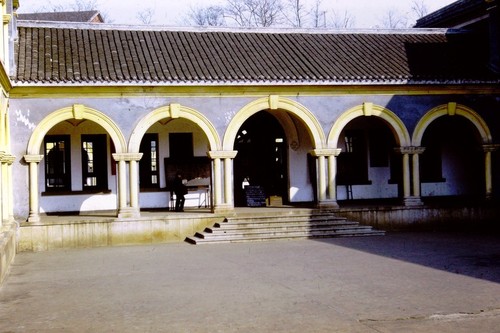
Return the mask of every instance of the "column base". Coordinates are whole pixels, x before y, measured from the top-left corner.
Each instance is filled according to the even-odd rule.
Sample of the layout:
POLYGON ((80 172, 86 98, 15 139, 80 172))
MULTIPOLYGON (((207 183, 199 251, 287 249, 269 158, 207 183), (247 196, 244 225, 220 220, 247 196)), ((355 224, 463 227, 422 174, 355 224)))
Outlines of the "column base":
POLYGON ((40 216, 37 214, 32 214, 28 217, 27 222, 32 223, 36 223, 40 222, 40 216))
POLYGON ((406 206, 422 206, 423 204, 420 197, 408 197, 403 199, 405 200, 403 202, 405 207, 406 206))
POLYGON ((141 216, 140 213, 139 209, 135 208, 127 207, 128 208, 123 208, 119 210, 118 215, 118 219, 123 219, 138 218, 141 216))
POLYGON ((317 207, 321 210, 325 210, 338 209, 339 207, 339 206, 336 200, 325 200, 317 203, 317 207))
POLYGON ((230 204, 221 204, 213 207, 212 212, 217 214, 221 214, 234 213, 234 205, 230 204))

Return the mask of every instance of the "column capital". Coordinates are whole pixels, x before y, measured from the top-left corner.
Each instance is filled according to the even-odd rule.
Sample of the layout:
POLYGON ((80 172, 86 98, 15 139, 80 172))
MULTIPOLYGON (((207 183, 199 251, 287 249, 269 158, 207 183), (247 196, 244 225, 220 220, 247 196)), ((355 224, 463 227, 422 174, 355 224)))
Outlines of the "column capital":
POLYGON ((398 153, 405 154, 421 154, 425 151, 425 147, 409 146, 405 146, 407 147, 400 147, 394 148, 394 151, 398 153))
POLYGON ((325 156, 337 156, 341 153, 342 149, 340 148, 326 148, 322 149, 315 149, 311 151, 312 156, 316 157, 325 156))
POLYGON ((43 159, 44 155, 24 155, 24 160, 28 163, 38 163, 43 159))
POLYGON ((239 151, 210 151, 206 154, 212 159, 227 159, 225 158, 233 159, 235 158, 238 152, 239 151))
POLYGON ((500 148, 500 144, 486 144, 482 145, 483 152, 493 152, 499 149, 500 148))
POLYGON ((12 165, 15 160, 15 156, 10 154, 2 153, 0 153, 0 157, 1 161, 8 164, 8 165, 12 165))
POLYGON ((120 161, 138 161, 142 158, 143 154, 144 153, 114 153, 112 155, 115 161, 119 162, 120 161))

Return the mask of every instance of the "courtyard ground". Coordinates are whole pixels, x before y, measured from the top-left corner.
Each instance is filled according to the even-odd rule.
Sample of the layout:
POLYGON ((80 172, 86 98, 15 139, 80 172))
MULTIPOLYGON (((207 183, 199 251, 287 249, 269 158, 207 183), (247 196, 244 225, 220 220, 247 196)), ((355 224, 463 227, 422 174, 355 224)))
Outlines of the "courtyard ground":
POLYGON ((6 281, 0 290, 0 332, 352 332, 497 332, 500 325, 500 235, 496 233, 463 232, 390 232, 380 237, 280 241, 192 246, 184 243, 138 246, 95 248, 18 254, 6 281))

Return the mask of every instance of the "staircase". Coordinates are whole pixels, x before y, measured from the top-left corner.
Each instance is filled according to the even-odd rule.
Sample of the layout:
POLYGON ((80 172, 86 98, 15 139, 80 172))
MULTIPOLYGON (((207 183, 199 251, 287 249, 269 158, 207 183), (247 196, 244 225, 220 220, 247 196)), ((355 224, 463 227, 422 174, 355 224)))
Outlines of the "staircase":
POLYGON ((374 230, 371 226, 363 226, 356 222, 350 221, 345 218, 336 216, 332 213, 309 211, 293 211, 277 213, 239 215, 227 218, 221 222, 215 223, 213 227, 208 227, 202 232, 197 232, 194 236, 186 238, 186 241, 192 244, 243 242, 284 239, 346 237, 361 236, 380 236, 386 233, 383 231, 374 230))

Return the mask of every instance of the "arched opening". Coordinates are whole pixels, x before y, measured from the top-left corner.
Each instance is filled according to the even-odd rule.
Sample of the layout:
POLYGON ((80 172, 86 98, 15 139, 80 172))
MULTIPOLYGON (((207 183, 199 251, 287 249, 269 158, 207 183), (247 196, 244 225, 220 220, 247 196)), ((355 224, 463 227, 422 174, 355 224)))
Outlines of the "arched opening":
POLYGON ((337 159, 337 195, 339 200, 363 199, 396 198, 402 196, 402 156, 396 152, 394 148, 398 147, 396 135, 387 122, 380 118, 361 116, 348 122, 340 133, 337 145, 342 150, 337 159))
POLYGON ((139 166, 140 207, 144 209, 161 208, 172 209, 174 200, 173 185, 176 176, 179 172, 188 190, 185 204, 187 208, 208 208, 210 203, 211 165, 206 153, 209 143, 206 133, 196 123, 184 118, 164 118, 153 123, 145 132, 140 142, 139 151, 142 155, 139 166))
POLYGON ((484 163, 483 152, 481 148, 481 138, 475 126, 466 117, 448 116, 442 116, 430 123, 423 134, 421 145, 425 148, 420 160, 420 178, 422 185, 422 197, 453 196, 480 197, 484 192, 484 163))
POLYGON ((270 113, 266 111, 260 111, 248 118, 241 126, 235 138, 234 147, 238 152, 234 162, 234 178, 235 206, 246 206, 244 185, 258 186, 262 188, 267 197, 279 197, 284 202, 289 202, 288 191, 288 165, 287 138, 283 129, 278 120, 270 113))
POLYGON ((40 211, 45 213, 64 212, 75 212, 109 210, 116 210, 116 195, 113 190, 116 186, 116 170, 112 155, 115 151, 115 147, 109 135, 103 127, 91 120, 79 119, 69 119, 56 124, 46 132, 40 147, 40 153, 43 157, 40 167, 39 187, 41 192, 40 211), (61 200, 61 196, 63 196, 70 200, 61 200))

